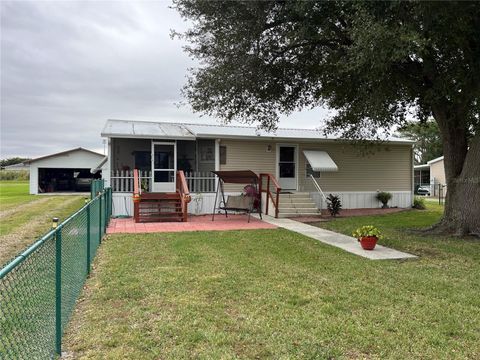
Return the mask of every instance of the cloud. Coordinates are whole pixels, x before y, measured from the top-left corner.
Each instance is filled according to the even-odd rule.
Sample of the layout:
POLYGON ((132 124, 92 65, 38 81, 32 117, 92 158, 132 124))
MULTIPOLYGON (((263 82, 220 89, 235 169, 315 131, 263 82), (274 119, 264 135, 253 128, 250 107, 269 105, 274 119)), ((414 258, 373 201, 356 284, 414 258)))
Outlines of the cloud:
MULTIPOLYGON (((189 107, 178 108, 175 104, 181 100, 180 93, 188 68, 195 65, 182 50, 182 41, 170 39, 170 29, 183 30, 187 26, 168 2, 32 2, 2 1, 0 5, 1 9, 1 157, 18 156, 37 156, 80 146, 98 150, 103 149, 100 133, 106 119, 111 118, 168 121, 211 122, 216 120, 190 113, 189 107)), ((296 115, 295 127, 317 125, 326 112, 320 109, 296 115)), ((282 118, 281 126, 290 124, 289 118, 282 118)))

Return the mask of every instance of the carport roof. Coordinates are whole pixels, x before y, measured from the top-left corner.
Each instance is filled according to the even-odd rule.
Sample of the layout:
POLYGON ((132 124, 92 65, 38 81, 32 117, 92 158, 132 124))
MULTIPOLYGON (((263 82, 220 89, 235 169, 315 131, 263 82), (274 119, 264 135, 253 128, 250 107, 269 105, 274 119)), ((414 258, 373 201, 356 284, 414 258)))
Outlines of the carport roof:
POLYGON ((105 155, 100 154, 96 152, 80 147, 72 149, 56 153, 47 155, 33 159, 25 161, 24 164, 30 164, 37 161, 57 156, 65 155, 73 152, 82 151, 90 153, 98 156, 102 159, 105 155))

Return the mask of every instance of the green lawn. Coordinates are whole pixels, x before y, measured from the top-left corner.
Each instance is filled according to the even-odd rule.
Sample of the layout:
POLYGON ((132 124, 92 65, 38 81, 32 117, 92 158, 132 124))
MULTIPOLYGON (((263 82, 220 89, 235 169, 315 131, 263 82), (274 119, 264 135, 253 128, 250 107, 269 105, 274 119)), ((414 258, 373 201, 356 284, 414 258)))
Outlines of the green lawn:
POLYGON ((359 224, 379 225, 388 234, 383 243, 421 255, 419 259, 404 261, 370 261, 285 230, 269 230, 109 236, 101 246, 95 267, 64 340, 64 348, 73 358, 92 359, 187 359, 192 358, 207 359, 262 358, 283 359, 386 359, 472 359, 480 357, 480 242, 476 240, 425 237, 407 232, 406 228, 429 225, 439 217, 440 209, 436 207, 426 211, 412 211, 383 216, 335 220, 321 225, 348 233, 359 224))
POLYGON ((29 181, 0 181, 0 209, 5 210, 21 204, 27 203, 34 200, 35 196, 29 194, 29 181))
POLYGON ((22 181, 0 181, 0 266, 22 251, 51 228, 52 221, 52 217, 57 217, 61 220, 66 218, 80 208, 84 203, 84 196, 28 195, 29 189, 28 182, 22 181))

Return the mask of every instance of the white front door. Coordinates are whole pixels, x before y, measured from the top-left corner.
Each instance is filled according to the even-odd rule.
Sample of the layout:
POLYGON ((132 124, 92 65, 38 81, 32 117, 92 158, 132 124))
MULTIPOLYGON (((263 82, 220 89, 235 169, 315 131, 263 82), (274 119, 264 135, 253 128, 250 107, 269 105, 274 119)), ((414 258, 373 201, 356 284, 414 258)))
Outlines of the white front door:
POLYGON ((283 191, 284 190, 297 190, 297 146, 287 145, 279 145, 277 149, 277 171, 279 183, 283 191))
POLYGON ((175 184, 176 178, 176 142, 152 142, 152 192, 175 192, 176 188, 175 184))

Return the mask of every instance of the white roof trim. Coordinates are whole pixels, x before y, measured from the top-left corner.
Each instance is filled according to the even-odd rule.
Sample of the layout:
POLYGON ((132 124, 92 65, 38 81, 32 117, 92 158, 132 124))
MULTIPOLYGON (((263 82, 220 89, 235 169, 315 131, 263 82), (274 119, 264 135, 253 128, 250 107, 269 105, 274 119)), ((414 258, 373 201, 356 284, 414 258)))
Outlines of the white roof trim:
POLYGON ((328 153, 324 151, 304 150, 303 153, 306 159, 311 166, 314 171, 318 171, 329 172, 338 171, 338 167, 334 161, 331 158, 328 153))
POLYGON ((93 168, 89 171, 93 174, 97 174, 96 173, 101 170, 102 166, 107 162, 108 158, 109 157, 105 156, 96 167, 93 168))
POLYGON ((427 162, 428 166, 429 165, 442 160, 444 159, 444 156, 443 156, 436 158, 427 162))
POLYGON ((419 165, 414 165, 414 169, 417 170, 429 169, 430 167, 430 165, 428 164, 423 164, 419 165))

